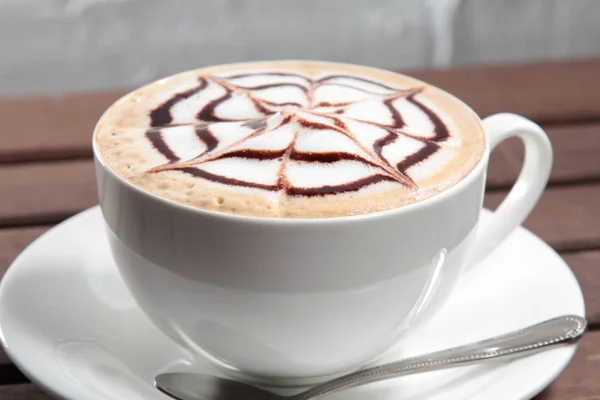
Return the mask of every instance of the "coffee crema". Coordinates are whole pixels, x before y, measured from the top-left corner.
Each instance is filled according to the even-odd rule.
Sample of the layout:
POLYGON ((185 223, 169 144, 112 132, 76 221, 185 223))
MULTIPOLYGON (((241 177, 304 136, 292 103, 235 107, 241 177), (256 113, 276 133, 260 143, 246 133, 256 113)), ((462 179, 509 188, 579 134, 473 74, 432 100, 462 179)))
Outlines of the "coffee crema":
POLYGON ((335 217, 378 212, 421 201, 448 189, 468 175, 484 154, 485 138, 479 119, 465 106, 441 90, 409 77, 372 68, 332 63, 282 61, 223 65, 187 72, 158 81, 127 94, 108 109, 95 128, 95 144, 107 165, 123 178, 142 189, 173 201, 207 210, 257 217, 306 218, 335 217))

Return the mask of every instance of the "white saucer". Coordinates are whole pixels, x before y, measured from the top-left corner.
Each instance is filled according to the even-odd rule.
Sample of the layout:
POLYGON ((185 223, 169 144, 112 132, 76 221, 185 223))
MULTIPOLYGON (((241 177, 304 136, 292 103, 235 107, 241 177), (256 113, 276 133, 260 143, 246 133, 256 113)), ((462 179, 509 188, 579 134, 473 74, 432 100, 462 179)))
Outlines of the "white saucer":
MULTIPOLYGON (((205 360, 194 357, 158 331, 141 312, 123 284, 109 253, 99 208, 94 207, 57 226, 30 245, 11 266, 0 285, 0 337, 9 356, 28 377, 58 397, 73 400, 156 400, 168 398, 153 388, 153 378, 157 373, 167 371, 194 371, 211 374, 220 373, 205 360)), ((480 339, 563 314, 584 315, 584 304, 580 287, 567 265, 551 248, 523 228, 519 228, 493 255, 467 275, 435 320, 415 329, 386 360, 423 353, 480 339)), ((427 373, 375 384, 332 396, 332 400, 474 399, 503 400, 531 398, 551 382, 565 368, 576 348, 569 346, 514 362, 427 373)), ((489 217, 489 212, 484 212, 483 221, 489 217)))

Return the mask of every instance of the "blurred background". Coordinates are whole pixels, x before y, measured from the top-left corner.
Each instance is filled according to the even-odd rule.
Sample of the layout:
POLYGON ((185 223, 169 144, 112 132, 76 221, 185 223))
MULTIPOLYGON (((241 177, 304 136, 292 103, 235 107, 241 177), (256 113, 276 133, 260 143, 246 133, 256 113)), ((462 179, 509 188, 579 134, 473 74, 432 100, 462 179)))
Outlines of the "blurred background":
POLYGON ((436 68, 458 65, 525 62, 531 60, 584 57, 600 53, 600 0, 233 0, 0 0, 0 95, 30 94, 117 88, 137 86, 175 72, 217 63, 266 59, 319 59, 363 64, 393 69, 436 68))

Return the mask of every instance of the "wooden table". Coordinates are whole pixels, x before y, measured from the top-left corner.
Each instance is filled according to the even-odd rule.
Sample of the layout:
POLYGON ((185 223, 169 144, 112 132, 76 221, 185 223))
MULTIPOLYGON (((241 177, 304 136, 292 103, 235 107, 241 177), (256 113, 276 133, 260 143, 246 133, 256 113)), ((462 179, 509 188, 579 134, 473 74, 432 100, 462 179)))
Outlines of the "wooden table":
MULTIPOLYGON (((516 66, 460 68, 443 71, 410 71, 412 75, 444 88, 470 104, 483 117, 499 111, 515 112, 534 120, 546 129, 554 145, 555 161, 550 184, 538 205, 524 225, 560 252, 577 276, 585 294, 587 315, 592 329, 582 341, 573 361, 557 380, 535 399, 540 400, 600 400, 600 254, 600 59, 565 63, 545 63, 516 66)), ((76 213, 97 203, 94 175, 91 158, 91 134, 94 124, 104 109, 124 91, 78 94, 49 97, 0 99, 0 276, 27 244, 55 224, 76 213)), ((488 181, 487 207, 493 208, 499 203, 516 176, 522 160, 522 149, 517 139, 503 143, 493 154, 488 181)), ((4 353, 0 352, 0 400, 41 400, 50 398, 21 374, 4 353)))

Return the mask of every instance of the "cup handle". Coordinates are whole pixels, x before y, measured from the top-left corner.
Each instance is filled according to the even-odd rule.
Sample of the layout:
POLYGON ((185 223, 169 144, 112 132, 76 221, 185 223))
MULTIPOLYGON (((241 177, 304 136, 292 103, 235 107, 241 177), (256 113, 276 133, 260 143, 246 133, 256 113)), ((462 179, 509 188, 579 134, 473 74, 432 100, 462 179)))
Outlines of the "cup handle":
POLYGON ((524 221, 538 201, 548 181, 551 170, 553 157, 551 144, 546 134, 539 125, 523 117, 513 114, 503 113, 491 116, 483 120, 483 125, 489 139, 490 153, 500 143, 511 137, 518 137, 523 141, 525 150, 525 158, 519 176, 506 197, 497 209, 488 224, 477 233, 469 265, 475 265, 486 257, 495 248, 518 226, 524 221))

